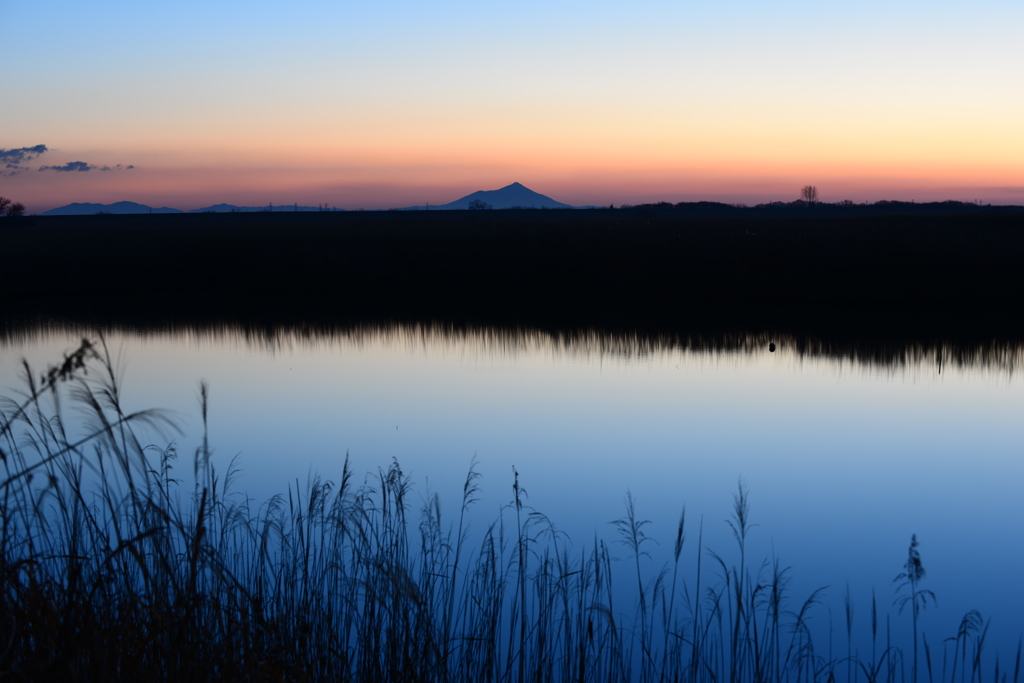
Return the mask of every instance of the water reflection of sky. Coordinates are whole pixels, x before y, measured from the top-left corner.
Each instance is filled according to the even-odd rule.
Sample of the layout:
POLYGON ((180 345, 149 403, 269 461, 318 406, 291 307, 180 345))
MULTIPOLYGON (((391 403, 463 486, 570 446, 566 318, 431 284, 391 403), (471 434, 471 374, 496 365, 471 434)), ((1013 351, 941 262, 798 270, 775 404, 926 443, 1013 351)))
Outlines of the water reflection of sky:
MULTIPOLYGON (((953 634, 960 619, 971 607, 994 619, 988 643, 1010 659, 1024 626, 1024 592, 1018 580, 1024 573, 1024 380, 1004 368, 965 368, 920 361, 901 367, 881 367, 797 355, 788 348, 709 353, 659 349, 646 353, 602 350, 599 343, 567 348, 543 338, 510 341, 392 332, 340 338, 279 338, 273 346, 232 336, 110 336, 107 344, 121 359, 128 408, 163 407, 174 410, 184 430, 178 448, 185 457, 200 443, 196 384, 203 377, 211 386, 210 438, 222 467, 237 453, 244 473, 240 485, 259 501, 314 471, 336 479, 347 451, 358 473, 384 467, 395 457, 415 481, 417 501, 429 491, 441 494, 449 520, 455 513, 467 467, 475 454, 484 480, 477 525, 492 521, 510 497, 514 465, 532 505, 582 546, 597 534, 613 538, 608 522, 621 514, 627 488, 638 499, 638 511, 667 554, 682 504, 687 505, 689 529, 684 566, 695 567, 698 526, 703 515, 705 543, 730 561, 736 552, 725 523, 740 475, 749 488, 754 528, 748 555, 757 561, 774 553, 793 570, 793 597, 801 599, 817 586, 830 585, 820 619, 826 624, 831 605, 837 644, 842 642, 842 595, 847 581, 857 603, 855 620, 866 630, 872 588, 887 610, 911 534, 918 534, 929 587, 938 595, 938 609, 926 612, 925 630, 934 643, 953 634)), ((38 369, 75 345, 75 337, 59 334, 0 345, 0 390, 18 386, 18 362, 24 355, 38 369)))

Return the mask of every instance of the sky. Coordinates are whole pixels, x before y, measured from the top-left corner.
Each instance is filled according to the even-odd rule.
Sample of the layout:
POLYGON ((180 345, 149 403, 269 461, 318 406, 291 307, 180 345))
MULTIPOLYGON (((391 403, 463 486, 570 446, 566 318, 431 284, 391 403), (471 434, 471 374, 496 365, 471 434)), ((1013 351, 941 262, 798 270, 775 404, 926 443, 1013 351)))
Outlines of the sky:
POLYGON ((132 201, 187 210, 224 202, 241 205, 298 204, 374 209, 449 202, 471 192, 518 182, 562 202, 578 205, 707 200, 747 203, 796 199, 803 185, 816 184, 822 201, 954 200, 1024 204, 1024 4, 1017 0, 862 2, 748 1, 524 2, 257 2, 1 0, 0 194, 22 202, 32 214, 72 202, 132 201))

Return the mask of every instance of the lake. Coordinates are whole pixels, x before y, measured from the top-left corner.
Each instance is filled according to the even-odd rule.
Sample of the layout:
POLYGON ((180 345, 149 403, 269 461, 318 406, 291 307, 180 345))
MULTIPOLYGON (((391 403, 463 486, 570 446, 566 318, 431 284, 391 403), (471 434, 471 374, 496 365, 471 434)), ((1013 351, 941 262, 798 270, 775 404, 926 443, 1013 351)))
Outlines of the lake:
MULTIPOLYGON (((481 475, 479 499, 471 509, 471 534, 477 538, 513 499, 514 467, 528 507, 543 514, 579 550, 601 537, 609 543, 617 572, 632 572, 633 558, 611 522, 624 516, 624 498, 630 493, 652 543, 640 565, 644 581, 653 581, 670 557, 682 508, 687 512, 681 579, 693 587, 701 539, 705 573, 721 573, 708 549, 732 564, 739 556, 729 521, 740 481, 749 493, 750 522, 745 562, 755 578, 763 560, 791 567, 789 593, 797 606, 817 588, 825 587, 809 621, 818 652, 834 662, 847 654, 845 591, 851 596, 853 649, 865 659, 871 647, 871 599, 874 591, 880 615, 889 614, 892 644, 906 647, 910 640, 910 610, 898 613, 894 577, 904 570, 911 536, 915 534, 926 573, 920 588, 933 591, 937 602, 921 612, 921 626, 935 658, 972 608, 991 622, 984 650, 1011 670, 1024 622, 1024 406, 1023 349, 1012 345, 976 351, 947 347, 888 349, 881 354, 829 353, 797 340, 755 334, 714 341, 431 327, 383 325, 330 333, 305 330, 246 333, 237 328, 145 332, 107 331, 104 341, 116 360, 128 409, 166 408, 182 433, 147 434, 157 445, 178 444, 180 476, 191 478, 191 455, 202 443, 197 383, 209 383, 209 437, 215 465, 223 472, 235 456, 241 471, 233 486, 258 502, 306 482, 311 472, 337 480, 347 453, 359 480, 397 461, 413 483, 409 506, 413 519, 432 493, 438 494, 445 526, 457 518, 464 481, 472 462, 481 475)), ((0 344, 0 394, 19 390, 22 357, 39 372, 95 332, 56 327, 8 335, 0 344)), ((885 625, 876 638, 884 650, 885 625)))

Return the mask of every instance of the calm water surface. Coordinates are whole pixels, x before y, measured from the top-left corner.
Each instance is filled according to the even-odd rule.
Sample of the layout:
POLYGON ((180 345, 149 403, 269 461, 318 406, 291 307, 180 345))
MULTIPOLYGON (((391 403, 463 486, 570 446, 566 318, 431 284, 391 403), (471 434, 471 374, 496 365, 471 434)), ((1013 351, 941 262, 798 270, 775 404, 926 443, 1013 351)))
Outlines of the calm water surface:
MULTIPOLYGON (((774 555, 792 569, 791 595, 801 602, 815 587, 828 586, 816 616, 818 647, 832 637, 838 656, 845 653, 844 591, 849 584, 860 648, 869 649, 870 594, 891 617, 894 643, 909 629, 909 617, 893 608, 894 577, 902 568, 911 534, 917 534, 927 576, 922 587, 934 590, 939 604, 924 613, 924 633, 933 644, 953 635, 965 611, 977 608, 992 624, 986 647, 999 650, 1006 668, 1024 631, 1024 389, 1020 350, 1008 349, 997 360, 961 365, 932 353, 909 352, 903 363, 877 364, 798 353, 786 340, 771 354, 766 339, 751 338, 714 351, 585 336, 568 343, 537 334, 449 334, 410 327, 328 336, 290 334, 249 338, 237 332, 154 334, 107 333, 106 342, 120 364, 127 408, 168 408, 182 428, 182 435, 150 436, 155 444, 173 438, 184 460, 180 472, 192 474, 188 458, 201 441, 197 386, 201 378, 210 384, 210 439, 222 469, 237 455, 242 474, 235 486, 258 502, 315 472, 336 480, 347 452, 357 472, 375 472, 396 458, 415 483, 414 501, 438 492, 449 520, 456 514, 466 472, 475 456, 483 487, 473 515, 478 532, 511 500, 514 466, 533 509, 543 513, 580 548, 597 537, 615 540, 610 521, 622 515, 624 495, 631 491, 650 535, 660 542, 646 566, 653 579, 670 551, 680 510, 686 505, 688 529, 685 566, 695 567, 701 523, 706 545, 731 562, 738 554, 726 521, 740 477, 749 489, 753 528, 747 556, 757 563, 774 555)), ((0 392, 19 391, 22 357, 39 370, 76 346, 81 334, 56 330, 0 342, 0 392)))

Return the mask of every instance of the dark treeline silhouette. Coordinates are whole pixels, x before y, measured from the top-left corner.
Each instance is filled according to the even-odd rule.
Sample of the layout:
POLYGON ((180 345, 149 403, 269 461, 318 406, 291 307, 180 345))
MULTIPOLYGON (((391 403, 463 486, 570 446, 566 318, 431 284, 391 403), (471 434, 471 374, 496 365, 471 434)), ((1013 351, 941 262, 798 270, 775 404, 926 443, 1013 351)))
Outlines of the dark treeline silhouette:
POLYGON ((23 218, 0 232, 0 266, 8 286, 1 318, 5 329, 22 329, 53 320, 90 326, 234 325, 244 328, 409 323, 544 330, 557 334, 576 331, 647 336, 723 336, 761 332, 805 340, 808 345, 876 347, 967 347, 1024 340, 1024 319, 1014 313, 1024 305, 1024 281, 1018 274, 1020 253, 1024 253, 1024 211, 961 204, 947 211, 908 212, 902 204, 883 211, 876 205, 833 215, 828 205, 749 210, 703 203, 699 205, 584 210, 203 214, 23 218))
POLYGON ((882 200, 871 203, 856 203, 848 199, 830 203, 819 201, 817 187, 808 185, 801 190, 801 198, 790 202, 776 201, 751 206, 708 201, 670 203, 662 202, 622 207, 627 210, 650 212, 670 212, 678 215, 699 216, 740 216, 753 217, 806 216, 807 210, 813 208, 815 215, 833 217, 895 214, 906 215, 944 215, 954 214, 962 216, 984 214, 1024 214, 1024 207, 1012 205, 996 206, 953 200, 920 203, 895 200, 882 200))

